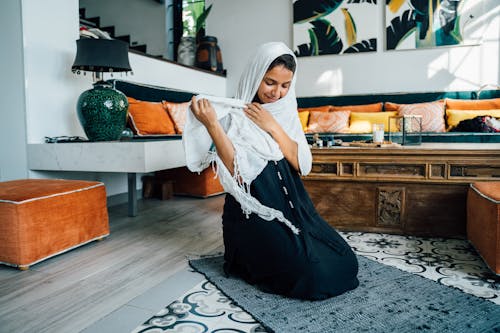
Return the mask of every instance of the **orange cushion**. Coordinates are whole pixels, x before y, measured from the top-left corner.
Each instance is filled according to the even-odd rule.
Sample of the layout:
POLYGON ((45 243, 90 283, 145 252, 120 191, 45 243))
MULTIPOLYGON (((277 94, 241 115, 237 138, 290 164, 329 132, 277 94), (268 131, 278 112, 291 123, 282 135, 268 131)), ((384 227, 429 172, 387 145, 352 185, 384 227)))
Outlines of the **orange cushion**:
POLYGON ((500 98, 491 99, 477 100, 472 100, 452 99, 446 98, 446 109, 463 110, 475 110, 496 109, 500 109, 500 98))
POLYGON ((322 106, 311 107, 303 108, 298 108, 298 112, 302 112, 306 111, 313 112, 311 111, 325 112, 329 112, 331 107, 330 105, 324 105, 322 106))
POLYGON ((331 111, 341 111, 348 110, 352 112, 381 112, 382 110, 383 103, 381 102, 379 103, 367 104, 357 105, 337 106, 332 106, 330 110, 331 111))
POLYGON ((398 108, 399 115, 418 115, 422 116, 422 132, 445 132, 444 105, 444 101, 440 101, 424 103, 404 104, 400 104, 398 108))
POLYGON ((177 103, 165 101, 162 101, 164 107, 173 121, 175 128, 177 134, 183 134, 183 129, 185 125, 186 120, 186 116, 190 103, 190 102, 177 103))
POLYGON ((495 181, 491 182, 478 182, 474 183, 471 185, 477 192, 482 194, 484 198, 485 197, 492 201, 500 201, 500 181, 495 181))
POLYGON ((176 134, 174 125, 168 114, 161 103, 142 101, 128 97, 129 105, 129 121, 131 128, 134 132, 136 134, 140 136, 145 135, 155 135, 176 134))
POLYGON ((500 275, 500 181, 486 182, 474 182, 468 189, 467 198, 467 238, 474 246, 491 270, 500 275))
POLYGON ((85 243, 109 235, 108 214, 106 204, 106 193, 104 184, 99 182, 55 179, 26 179, 0 182, 0 262, 21 267, 25 267, 85 243))
POLYGON ((349 126, 349 121, 350 111, 323 112, 319 111, 310 112, 309 122, 307 130, 307 133, 339 133, 346 132, 349 126))
POLYGON ((399 110, 399 106, 403 104, 399 104, 390 102, 385 102, 384 105, 384 111, 397 111, 399 110))

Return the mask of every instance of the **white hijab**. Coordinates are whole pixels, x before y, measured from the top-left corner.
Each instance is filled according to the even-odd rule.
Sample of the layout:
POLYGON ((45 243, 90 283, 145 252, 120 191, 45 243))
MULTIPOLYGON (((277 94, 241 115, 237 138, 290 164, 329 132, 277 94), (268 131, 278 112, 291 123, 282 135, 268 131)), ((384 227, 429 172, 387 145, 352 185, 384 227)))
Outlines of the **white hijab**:
MULTIPOLYGON (((280 42, 272 42, 261 45, 244 70, 234 99, 202 95, 198 95, 197 99, 205 98, 209 100, 216 111, 218 118, 235 149, 234 168, 233 176, 214 151, 212 140, 205 127, 194 116, 192 112, 188 112, 183 134, 183 144, 186 156, 187 167, 194 172, 201 172, 213 162, 217 165, 216 172, 226 192, 230 193, 240 204, 245 214, 256 213, 263 219, 270 220, 277 219, 290 227, 294 233, 298 233, 298 229, 287 220, 280 211, 263 205, 256 199, 250 195, 250 186, 252 182, 262 171, 269 161, 277 161, 283 159, 283 155, 276 141, 247 117, 243 111, 246 104, 251 103, 270 64, 278 57, 284 54, 292 55, 297 64, 294 53, 284 44, 280 42)), ((306 175, 311 171, 312 157, 297 114, 297 105, 295 92, 296 70, 287 95, 275 102, 261 105, 269 111, 289 136, 298 146, 298 160, 301 174, 306 175)))

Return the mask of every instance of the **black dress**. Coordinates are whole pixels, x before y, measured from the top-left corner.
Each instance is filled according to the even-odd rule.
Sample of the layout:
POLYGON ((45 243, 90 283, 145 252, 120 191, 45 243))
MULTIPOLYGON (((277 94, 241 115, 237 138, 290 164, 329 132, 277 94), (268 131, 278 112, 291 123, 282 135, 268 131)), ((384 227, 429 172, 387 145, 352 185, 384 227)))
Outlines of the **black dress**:
POLYGON ((223 214, 223 231, 225 250, 225 260, 224 269, 227 274, 240 276, 248 282, 259 286, 262 290, 295 298, 314 300, 323 299, 341 294, 358 286, 358 263, 355 255, 350 247, 341 236, 320 217, 305 189, 299 175, 292 170, 287 160, 283 159, 277 162, 270 161, 261 173, 251 184, 251 194, 264 205, 282 211, 286 218, 301 230, 297 236, 283 223, 276 220, 270 221, 263 220, 256 214, 244 215, 239 204, 231 195, 227 194, 223 214))

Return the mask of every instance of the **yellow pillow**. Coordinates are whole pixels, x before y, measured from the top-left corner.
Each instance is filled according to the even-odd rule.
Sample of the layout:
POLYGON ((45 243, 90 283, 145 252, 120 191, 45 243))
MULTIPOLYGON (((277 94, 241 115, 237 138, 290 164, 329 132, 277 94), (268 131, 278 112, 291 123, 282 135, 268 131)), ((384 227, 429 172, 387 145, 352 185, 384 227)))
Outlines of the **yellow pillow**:
POLYGON ((500 118, 500 109, 476 110, 459 110, 447 109, 446 112, 447 122, 448 126, 448 130, 458 125, 459 122, 463 120, 472 119, 478 116, 483 116, 488 115, 496 118, 500 118))
POLYGON ((299 119, 301 123, 303 131, 305 132, 307 128, 308 124, 309 116, 310 112, 308 111, 301 111, 303 112, 298 112, 299 119))
POLYGON ((352 112, 350 116, 350 122, 349 133, 372 133, 372 124, 384 124, 384 130, 387 132, 389 128, 389 117, 397 115, 397 111, 391 112, 352 112))

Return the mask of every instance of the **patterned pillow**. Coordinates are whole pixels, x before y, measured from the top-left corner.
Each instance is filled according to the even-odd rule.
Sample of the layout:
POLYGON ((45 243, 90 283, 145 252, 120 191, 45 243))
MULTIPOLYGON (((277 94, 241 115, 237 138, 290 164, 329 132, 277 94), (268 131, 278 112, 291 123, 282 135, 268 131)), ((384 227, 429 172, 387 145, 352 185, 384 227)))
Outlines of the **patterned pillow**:
POLYGON ((162 101, 163 105, 172 119, 175 126, 175 130, 177 134, 183 134, 183 129, 185 125, 186 119, 186 114, 187 114, 190 102, 177 103, 165 101, 162 101))
POLYGON ((400 104, 398 108, 399 115, 422 115, 422 132, 445 132, 444 105, 444 101, 440 101, 424 103, 406 104, 400 104))
POLYGON ((139 136, 150 135, 156 135, 175 134, 174 124, 163 107, 161 103, 142 101, 128 97, 129 106, 128 110, 129 114, 129 121, 132 131, 139 136))
POLYGON ((349 126, 349 117, 351 112, 349 111, 323 112, 319 111, 310 111, 309 124, 307 129, 307 133, 342 133, 347 131, 349 126))
POLYGON ((336 106, 331 107, 330 111, 339 111, 348 110, 352 112, 381 112, 382 110, 383 103, 381 102, 379 103, 368 104, 356 105, 336 106))

